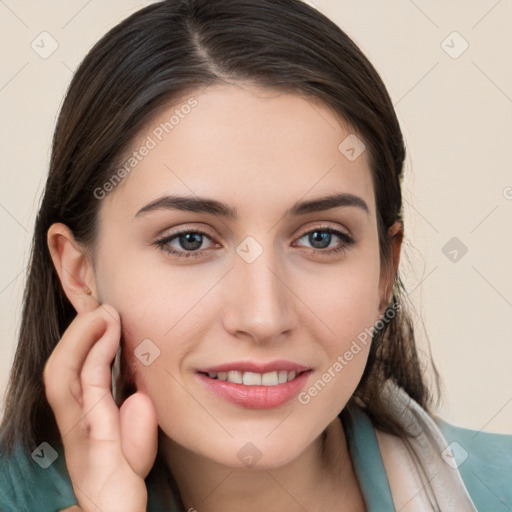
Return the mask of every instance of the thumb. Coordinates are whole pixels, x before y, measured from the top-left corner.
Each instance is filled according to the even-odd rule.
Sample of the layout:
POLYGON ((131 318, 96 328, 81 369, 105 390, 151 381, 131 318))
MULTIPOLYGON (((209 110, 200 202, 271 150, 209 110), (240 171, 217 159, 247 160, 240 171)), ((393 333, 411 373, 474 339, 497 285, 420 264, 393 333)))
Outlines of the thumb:
POLYGON ((158 422, 155 408, 150 398, 146 395, 140 392, 136 392, 125 400, 121 406, 119 413, 120 417, 121 445, 124 456, 131 467, 140 477, 145 478, 153 466, 156 457, 158 444, 158 422))

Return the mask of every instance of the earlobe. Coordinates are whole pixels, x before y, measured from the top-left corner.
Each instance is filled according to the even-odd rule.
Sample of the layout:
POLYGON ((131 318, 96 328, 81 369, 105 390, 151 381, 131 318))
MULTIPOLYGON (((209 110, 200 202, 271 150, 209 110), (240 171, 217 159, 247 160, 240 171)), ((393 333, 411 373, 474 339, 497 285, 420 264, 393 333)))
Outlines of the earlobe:
POLYGON ((76 241, 71 230, 65 224, 55 223, 48 229, 47 241, 50 254, 64 292, 78 314, 96 309, 98 305, 93 269, 91 261, 86 252, 76 241))

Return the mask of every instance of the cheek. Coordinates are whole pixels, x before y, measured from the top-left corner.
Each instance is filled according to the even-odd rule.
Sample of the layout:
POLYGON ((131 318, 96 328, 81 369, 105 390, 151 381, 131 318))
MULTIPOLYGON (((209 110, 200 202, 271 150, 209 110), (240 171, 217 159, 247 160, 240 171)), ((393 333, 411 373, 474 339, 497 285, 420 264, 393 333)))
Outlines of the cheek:
POLYGON ((133 350, 142 341, 147 338, 153 340, 158 346, 170 337, 179 323, 193 307, 201 293, 205 293, 200 283, 191 284, 190 276, 175 269, 171 269, 160 261, 147 256, 152 254, 148 249, 147 253, 140 250, 127 250, 125 256, 114 251, 103 257, 101 266, 97 271, 98 300, 102 303, 107 303, 116 308, 121 318, 126 347, 133 350))
POLYGON ((357 262, 352 260, 350 264, 342 265, 337 269, 332 267, 323 274, 317 274, 314 279, 315 287, 311 286, 313 280, 308 281, 302 293, 306 293, 306 286, 309 285, 308 305, 315 314, 315 320, 303 328, 315 331, 311 333, 325 356, 311 386, 305 390, 302 403, 307 404, 314 401, 318 414, 323 414, 322 409, 329 415, 337 415, 349 399, 360 380, 365 368, 372 339, 379 300, 378 285, 379 271, 378 266, 374 259, 361 257, 357 262))
POLYGON ((125 364, 127 380, 134 383, 137 389, 148 393, 160 410, 166 410, 170 407, 166 401, 166 397, 179 395, 181 388, 179 384, 182 364, 190 354, 199 350, 198 346, 211 323, 207 318, 215 318, 214 310, 216 306, 208 292, 215 283, 211 276, 207 279, 193 281, 186 272, 172 271, 154 266, 150 271, 129 273, 118 267, 110 273, 104 281, 104 301, 115 307, 120 314, 123 337, 123 357, 125 364))
POLYGON ((361 333, 372 326, 378 313, 379 297, 379 280, 378 257, 377 261, 361 252, 361 257, 348 259, 337 267, 332 265, 316 272, 314 276, 303 282, 302 288, 299 292, 300 296, 307 297, 307 304, 315 315, 314 325, 323 326, 323 334, 320 338, 320 330, 316 334, 316 338, 323 339, 332 356, 332 351, 344 351, 346 346, 361 333), (326 338, 325 332, 331 333, 326 338))
POLYGON ((371 279, 364 283, 358 275, 347 276, 341 281, 331 280, 329 287, 324 287, 324 293, 317 296, 318 311, 322 311, 316 323, 316 331, 312 335, 324 356, 308 386, 299 394, 298 401, 310 417, 317 418, 317 425, 325 425, 339 414, 351 397, 360 381, 366 365, 371 344, 376 307, 376 284, 371 279))

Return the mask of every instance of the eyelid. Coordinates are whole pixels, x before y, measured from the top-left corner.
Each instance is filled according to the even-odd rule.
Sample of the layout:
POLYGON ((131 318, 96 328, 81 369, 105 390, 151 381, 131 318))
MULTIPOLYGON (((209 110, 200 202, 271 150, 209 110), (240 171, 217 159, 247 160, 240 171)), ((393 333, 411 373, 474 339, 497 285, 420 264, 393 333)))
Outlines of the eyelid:
POLYGON ((166 233, 165 235, 159 234, 160 238, 166 238, 180 234, 191 232, 195 232, 207 234, 211 238, 215 237, 212 232, 208 230, 208 228, 201 225, 195 224, 183 224, 176 228, 167 228, 159 233, 166 233))
POLYGON ((297 238, 301 238, 305 235, 311 233, 312 231, 331 230, 335 231, 335 232, 343 234, 348 239, 355 240, 348 231, 336 225, 328 223, 322 223, 316 224, 303 229, 300 233, 297 238))
MULTIPOLYGON (((159 237, 159 241, 192 232, 205 235, 209 237, 212 241, 215 240, 215 236, 204 228, 190 225, 184 225, 175 231, 159 237)), ((296 237, 298 239, 309 233, 314 230, 331 229, 337 232, 341 232, 347 237, 353 239, 350 233, 336 225, 328 223, 320 223, 311 225, 302 229, 296 237)))

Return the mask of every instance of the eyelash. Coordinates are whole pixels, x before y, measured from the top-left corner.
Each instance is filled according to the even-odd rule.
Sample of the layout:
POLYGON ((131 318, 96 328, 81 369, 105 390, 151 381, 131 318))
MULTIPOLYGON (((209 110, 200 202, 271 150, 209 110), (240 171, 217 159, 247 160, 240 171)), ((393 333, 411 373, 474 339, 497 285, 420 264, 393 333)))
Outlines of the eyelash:
MULTIPOLYGON (((323 256, 330 256, 339 253, 346 253, 349 248, 357 243, 351 236, 330 226, 320 226, 304 232, 298 238, 299 240, 306 235, 316 232, 328 233, 338 236, 342 241, 341 245, 333 249, 312 249, 313 253, 323 256)), ((190 234, 198 234, 206 237, 212 240, 208 233, 200 229, 188 229, 173 234, 162 239, 156 241, 155 245, 160 249, 179 258, 186 257, 184 258, 194 257, 192 258, 202 257, 201 251, 199 250, 183 252, 185 251, 177 251, 170 249, 168 244, 175 239, 183 235, 190 234)))

